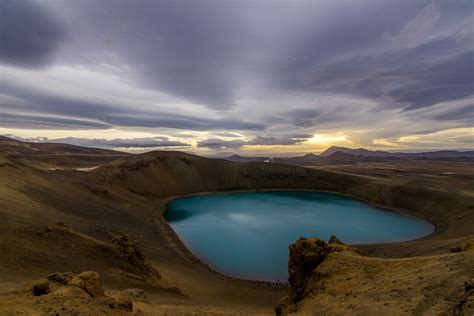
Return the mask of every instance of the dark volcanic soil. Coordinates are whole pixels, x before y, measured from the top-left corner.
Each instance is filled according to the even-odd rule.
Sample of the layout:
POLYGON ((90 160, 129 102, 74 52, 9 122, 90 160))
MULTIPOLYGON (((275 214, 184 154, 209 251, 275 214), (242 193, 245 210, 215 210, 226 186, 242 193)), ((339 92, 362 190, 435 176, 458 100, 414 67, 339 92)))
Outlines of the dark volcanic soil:
MULTIPOLYGON (((0 154, 0 247, 2 255, 0 259, 0 311, 21 311, 21 306, 28 306, 28 312, 44 313, 50 305, 38 303, 38 298, 31 295, 16 294, 25 282, 44 277, 56 271, 72 271, 76 273, 91 270, 101 273, 105 290, 114 291, 139 287, 147 293, 147 301, 136 304, 136 310, 155 315, 170 315, 273 314, 274 305, 288 290, 282 286, 232 279, 212 271, 193 257, 162 218, 166 202, 169 198, 202 192, 267 189, 305 189, 329 191, 347 195, 394 210, 399 210, 430 221, 438 226, 436 234, 420 240, 397 244, 364 246, 360 252, 373 257, 415 257, 411 259, 392 259, 397 267, 390 276, 376 271, 385 271, 383 259, 362 257, 353 260, 369 260, 375 268, 365 273, 357 273, 364 265, 351 262, 352 258, 343 260, 352 270, 345 269, 341 260, 340 281, 343 287, 345 274, 357 274, 351 284, 359 285, 368 280, 380 278, 379 287, 389 278, 403 278, 404 269, 410 267, 415 263, 424 265, 424 259, 417 256, 451 256, 455 258, 448 270, 427 263, 423 268, 428 274, 447 276, 452 271, 458 275, 449 286, 451 292, 464 291, 462 280, 472 277, 464 272, 464 263, 468 265, 470 251, 450 252, 473 239, 474 229, 474 192, 469 187, 473 175, 470 166, 458 165, 464 176, 453 175, 440 166, 436 166, 439 178, 418 175, 425 173, 424 164, 402 172, 381 170, 392 166, 355 167, 326 170, 265 163, 234 163, 222 160, 204 158, 177 152, 154 152, 146 154, 119 158, 92 171, 58 170, 46 170, 33 167, 30 160, 21 160, 0 154), (129 253, 121 253, 112 241, 114 236, 128 235, 143 255, 144 267, 138 264, 130 247, 125 247, 129 253)), ((439 284, 425 280, 421 283, 427 298, 413 305, 413 310, 421 311, 432 302, 444 299, 444 292, 438 290, 439 284)), ((361 303, 364 299, 363 292, 357 294, 361 303)), ((416 282, 416 271, 410 270, 414 278, 411 282, 416 282)), ((314 306, 326 303, 318 298, 314 306)), ((52 157, 47 163, 54 166, 52 157)))

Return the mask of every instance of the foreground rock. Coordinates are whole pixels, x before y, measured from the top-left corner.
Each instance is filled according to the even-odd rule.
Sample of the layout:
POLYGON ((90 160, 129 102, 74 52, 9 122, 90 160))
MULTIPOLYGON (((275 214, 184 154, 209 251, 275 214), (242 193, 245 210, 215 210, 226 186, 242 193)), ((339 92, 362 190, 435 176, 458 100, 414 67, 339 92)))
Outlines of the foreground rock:
POLYGON ((76 276, 75 276, 68 281, 67 285, 72 286, 76 286, 82 289, 92 297, 104 297, 105 295, 104 291, 102 288, 101 280, 100 276, 97 272, 93 271, 85 271, 76 276))
POLYGON ((317 238, 306 238, 302 237, 295 243, 289 246, 290 256, 288 265, 289 275, 289 282, 291 287, 290 300, 295 303, 299 302, 308 295, 305 291, 308 282, 311 277, 314 282, 318 276, 314 271, 325 259, 331 252, 341 251, 347 249, 335 236, 332 236, 328 244, 322 240, 317 238))
POLYGON ((76 286, 65 286, 60 288, 54 292, 55 295, 66 298, 86 298, 86 299, 90 297, 90 295, 81 288, 80 288, 76 286))
POLYGON ((298 303, 311 294, 308 282, 317 282, 322 276, 315 269, 322 264, 329 254, 333 252, 337 252, 350 249, 341 242, 335 236, 331 236, 329 243, 317 238, 306 238, 302 237, 293 244, 289 246, 290 255, 288 265, 290 289, 289 295, 280 300, 275 309, 277 315, 285 315, 295 311, 298 303))
POLYGON ((474 309, 474 269, 474 252, 470 246, 463 251, 433 256, 396 259, 385 259, 361 256, 354 248, 346 246, 334 237, 328 243, 316 238, 301 238, 290 246, 290 256, 288 265, 290 289, 289 294, 280 300, 275 309, 277 315, 345 315, 350 314, 373 315, 473 315, 474 309))
POLYGON ((0 296, 0 302, 11 300, 13 302, 9 310, 9 315, 23 314, 46 315, 142 315, 140 308, 135 308, 135 303, 139 302, 142 306, 146 303, 144 290, 133 288, 120 291, 112 291, 106 294, 102 286, 101 277, 96 271, 85 271, 78 274, 71 272, 57 272, 50 275, 47 278, 32 282, 27 288, 21 289, 16 289, 9 292, 3 292, 0 296))
POLYGON ((33 286, 33 295, 38 296, 49 294, 51 292, 50 287, 48 280, 38 280, 33 286))
POLYGON ((54 281, 60 283, 64 285, 68 284, 68 282, 76 275, 72 272, 57 272, 48 276, 48 280, 54 281))

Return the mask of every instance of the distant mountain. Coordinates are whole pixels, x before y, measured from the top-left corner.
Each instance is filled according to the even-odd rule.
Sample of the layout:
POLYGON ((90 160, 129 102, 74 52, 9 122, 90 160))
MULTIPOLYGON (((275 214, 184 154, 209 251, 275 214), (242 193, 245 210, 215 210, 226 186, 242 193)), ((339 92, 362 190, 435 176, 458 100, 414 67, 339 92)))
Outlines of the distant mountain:
POLYGON ((320 156, 326 157, 331 155, 337 152, 341 152, 357 156, 374 157, 390 157, 394 158, 431 159, 446 159, 469 158, 474 158, 474 151, 457 151, 449 150, 426 152, 415 153, 393 152, 395 153, 384 151, 373 151, 362 148, 354 149, 344 147, 332 146, 325 151, 320 154, 320 156))
POLYGON ((241 156, 235 154, 224 158, 224 159, 235 162, 266 162, 287 164, 298 165, 310 165, 315 164, 321 160, 319 156, 311 153, 303 156, 289 157, 263 157, 241 156))
POLYGON ((349 164, 353 164, 359 162, 359 160, 357 156, 347 153, 339 151, 337 151, 326 157, 320 156, 322 164, 331 165, 349 164))
POLYGON ((205 157, 212 158, 220 158, 225 159, 231 156, 236 155, 234 152, 220 152, 213 154, 209 155, 205 155, 205 157))
POLYGON ((107 149, 86 147, 60 143, 45 143, 27 142, 21 141, 0 135, 0 152, 12 155, 32 155, 36 154, 59 155, 116 155, 129 155, 122 152, 107 149))
MULTIPOLYGON (((234 162, 242 163, 251 162, 268 162, 304 166, 330 165, 345 164, 355 164, 361 162, 384 162, 395 159, 429 159, 433 160, 446 159, 474 159, 474 151, 460 151, 446 150, 416 153, 411 153, 379 151, 373 151, 362 148, 354 149, 344 147, 332 146, 319 155, 311 154, 306 154, 302 156, 290 157, 241 156, 231 152, 221 153, 212 156, 215 158, 219 158, 234 162)), ((4 136, 0 136, 0 153, 5 153, 9 155, 24 156, 48 156, 61 155, 79 156, 83 155, 109 157, 124 156, 130 154, 108 149, 92 148, 60 143, 49 143, 25 142, 4 136)))
POLYGON ((379 156, 372 157, 368 156, 356 155, 340 151, 337 151, 332 153, 327 156, 316 155, 312 154, 308 154, 300 157, 282 158, 276 158, 271 161, 286 164, 290 164, 304 166, 331 165, 335 165, 354 164, 361 162, 376 162, 392 160, 397 159, 403 159, 396 157, 377 157, 379 156))
POLYGON ((321 157, 320 157, 311 153, 303 156, 285 158, 285 157, 274 158, 270 161, 277 163, 289 164, 296 165, 314 165, 319 164, 320 160, 321 162, 321 157))
POLYGON ((385 162, 403 159, 429 159, 433 160, 444 159, 474 159, 474 151, 439 151, 415 153, 407 153, 399 152, 393 153, 385 151, 373 151, 362 148, 354 149, 342 147, 332 146, 318 156, 312 153, 301 156, 289 157, 247 157, 234 154, 223 158, 230 161, 243 163, 253 161, 277 163, 304 166, 352 164, 364 162, 385 162))
POLYGON ((332 146, 319 155, 325 157, 337 152, 341 152, 357 156, 363 156, 382 157, 387 157, 392 155, 392 153, 385 151, 373 151, 362 148, 354 149, 344 147, 332 146))
POLYGON ((240 163, 247 162, 255 161, 262 162, 267 161, 271 158, 267 157, 248 157, 242 156, 235 154, 234 154, 227 157, 223 157, 223 159, 234 162, 242 162, 240 163))
POLYGON ((394 153, 392 154, 393 156, 409 158, 415 158, 438 159, 447 159, 470 158, 474 158, 474 151, 449 151, 446 150, 442 151, 425 152, 417 153, 394 153))

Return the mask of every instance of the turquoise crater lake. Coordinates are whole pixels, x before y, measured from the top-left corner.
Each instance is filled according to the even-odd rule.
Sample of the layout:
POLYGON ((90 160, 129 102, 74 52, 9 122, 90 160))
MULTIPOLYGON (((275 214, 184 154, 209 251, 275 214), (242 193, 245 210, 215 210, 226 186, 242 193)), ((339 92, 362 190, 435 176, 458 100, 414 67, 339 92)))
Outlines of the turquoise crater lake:
POLYGON ((317 192, 283 191, 270 191, 204 195, 200 195, 176 199, 169 204, 165 218, 188 248, 200 259, 219 271, 232 276, 250 279, 287 281, 288 246, 301 236, 322 238, 327 240, 331 235, 335 235, 345 243, 374 243, 403 241, 418 238, 434 232, 434 226, 427 222, 411 217, 377 208, 356 200, 343 196, 317 192))

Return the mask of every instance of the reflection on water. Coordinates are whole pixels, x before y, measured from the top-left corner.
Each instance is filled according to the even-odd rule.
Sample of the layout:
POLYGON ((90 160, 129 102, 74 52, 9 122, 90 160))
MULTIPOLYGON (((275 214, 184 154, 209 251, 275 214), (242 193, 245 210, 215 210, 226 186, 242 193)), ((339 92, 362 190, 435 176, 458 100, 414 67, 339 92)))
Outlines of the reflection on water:
POLYGON ((431 224, 414 218, 379 209, 347 197, 317 192, 281 191, 276 192, 260 192, 202 195, 178 199, 171 202, 165 217, 180 237, 195 254, 216 269, 228 274, 240 277, 267 280, 287 280, 288 245, 301 236, 312 236, 328 239, 332 233, 346 243, 369 243, 401 241, 417 238, 433 232, 434 228, 431 224))

